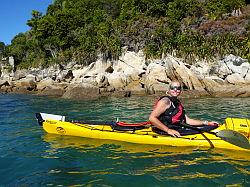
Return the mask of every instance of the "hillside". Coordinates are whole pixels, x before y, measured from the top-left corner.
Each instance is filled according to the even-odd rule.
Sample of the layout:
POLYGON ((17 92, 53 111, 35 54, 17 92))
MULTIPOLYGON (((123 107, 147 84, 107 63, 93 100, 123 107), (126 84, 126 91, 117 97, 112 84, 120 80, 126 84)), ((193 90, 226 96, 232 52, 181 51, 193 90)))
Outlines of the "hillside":
POLYGON ((16 64, 19 68, 37 67, 40 66, 46 67, 52 64, 59 63, 64 64, 74 60, 78 63, 87 65, 96 60, 100 55, 105 59, 117 59, 122 51, 122 47, 127 46, 129 51, 136 51, 143 50, 148 59, 161 57, 165 54, 170 53, 183 58, 188 63, 192 64, 197 59, 205 59, 222 58, 226 55, 231 54, 245 58, 250 59, 250 41, 249 37, 250 19, 250 6, 243 0, 129 0, 56 0, 49 6, 45 15, 35 10, 32 13, 32 19, 26 21, 30 28, 28 32, 19 34, 13 38, 11 45, 7 46, 3 52, 4 56, 14 56, 16 64))

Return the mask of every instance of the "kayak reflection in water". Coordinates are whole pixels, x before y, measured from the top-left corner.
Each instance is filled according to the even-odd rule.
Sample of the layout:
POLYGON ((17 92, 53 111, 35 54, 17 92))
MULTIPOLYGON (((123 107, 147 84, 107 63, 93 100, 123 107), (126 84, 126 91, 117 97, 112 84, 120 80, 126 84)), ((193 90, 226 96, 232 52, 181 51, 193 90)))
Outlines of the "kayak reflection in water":
POLYGON ((178 98, 178 97, 181 93, 182 89, 181 83, 178 81, 172 81, 170 84, 169 89, 166 96, 160 97, 149 117, 149 121, 159 130, 165 132, 170 135, 175 137, 179 137, 182 135, 178 131, 182 123, 187 123, 187 124, 196 126, 203 125, 218 125, 218 123, 216 122, 200 121, 202 120, 193 119, 189 118, 185 113, 184 107, 178 98))

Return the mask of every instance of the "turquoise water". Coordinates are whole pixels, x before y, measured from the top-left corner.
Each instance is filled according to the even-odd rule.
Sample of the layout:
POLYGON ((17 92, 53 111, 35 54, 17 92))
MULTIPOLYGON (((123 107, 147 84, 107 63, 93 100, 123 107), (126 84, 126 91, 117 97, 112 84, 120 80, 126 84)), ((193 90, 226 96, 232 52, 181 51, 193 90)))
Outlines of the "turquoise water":
MULTIPOLYGON (((42 112, 65 115, 66 119, 103 121, 116 120, 131 122, 140 122, 146 120, 154 102, 155 97, 108 98, 86 101, 74 101, 28 95, 0 94, 0 186, 7 186, 130 186, 224 186, 228 185, 239 186, 250 186, 250 153, 211 149, 185 148, 145 145, 137 145, 129 143, 89 139, 84 138, 54 135, 45 133, 37 124, 34 116, 35 112, 42 112)), ((201 99, 184 99, 184 104, 190 117, 202 119, 215 120, 221 122, 227 117, 235 117, 250 118, 250 98, 203 98, 201 99)))

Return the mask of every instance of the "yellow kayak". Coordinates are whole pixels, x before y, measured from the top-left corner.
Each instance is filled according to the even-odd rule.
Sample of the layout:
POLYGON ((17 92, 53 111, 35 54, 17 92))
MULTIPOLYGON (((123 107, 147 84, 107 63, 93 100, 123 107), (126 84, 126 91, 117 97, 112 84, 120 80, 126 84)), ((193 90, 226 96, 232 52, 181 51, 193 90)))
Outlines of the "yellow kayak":
POLYGON ((157 133, 152 130, 151 126, 145 125, 140 128, 128 129, 123 130, 123 126, 121 129, 114 128, 114 126, 110 124, 102 123, 104 124, 94 124, 74 122, 69 122, 65 121, 65 117, 63 116, 41 113, 37 113, 36 116, 40 125, 42 125, 43 129, 48 133, 63 135, 83 137, 89 138, 121 141, 140 144, 149 144, 170 146, 183 147, 187 147, 191 146, 198 147, 203 147, 218 148, 236 150, 246 151, 250 151, 249 139, 250 135, 250 119, 232 118, 226 118, 225 123, 214 129, 208 132, 202 130, 195 134, 184 135, 179 138, 175 138, 171 136, 167 135, 162 135, 157 133))

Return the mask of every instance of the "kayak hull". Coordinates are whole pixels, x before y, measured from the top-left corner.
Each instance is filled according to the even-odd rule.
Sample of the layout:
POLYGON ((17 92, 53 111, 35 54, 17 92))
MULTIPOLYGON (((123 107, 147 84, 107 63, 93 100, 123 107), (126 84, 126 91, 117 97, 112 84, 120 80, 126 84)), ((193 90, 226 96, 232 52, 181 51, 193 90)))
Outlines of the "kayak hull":
MULTIPOLYGON (((242 148, 227 142, 212 134, 207 133, 203 133, 183 136, 179 138, 175 138, 167 135, 160 135, 152 131, 151 127, 145 128, 141 130, 131 131, 119 131, 113 130, 111 126, 106 124, 102 125, 97 125, 68 122, 57 120, 51 119, 47 119, 42 122, 43 129, 48 133, 57 134, 62 135, 84 137, 89 138, 121 141, 140 144, 149 144, 171 146, 176 146, 185 147, 189 146, 200 147, 219 148, 226 149, 246 151, 250 151, 250 150, 242 148)), ((246 134, 247 128, 249 134, 249 125, 245 128, 240 127, 236 127, 231 124, 229 125, 225 123, 212 131, 217 132, 221 130, 228 129, 234 130, 238 128, 238 129, 246 134)))

